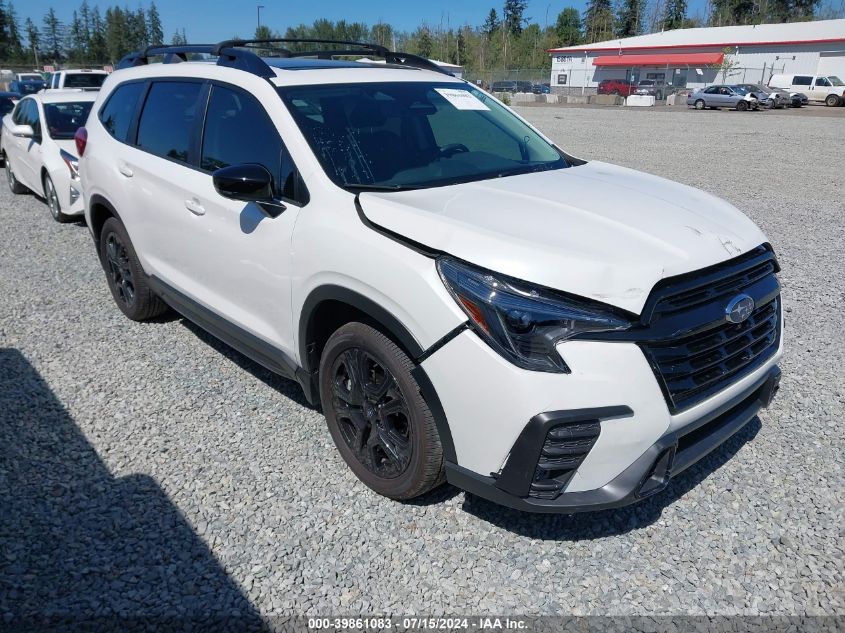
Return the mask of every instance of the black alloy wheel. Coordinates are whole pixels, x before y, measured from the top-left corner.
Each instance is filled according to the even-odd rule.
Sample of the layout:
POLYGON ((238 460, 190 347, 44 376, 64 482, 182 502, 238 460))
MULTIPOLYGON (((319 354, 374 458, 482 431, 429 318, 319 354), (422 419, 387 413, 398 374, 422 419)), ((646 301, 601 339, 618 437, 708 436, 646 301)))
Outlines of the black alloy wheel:
POLYGON ((371 472, 381 478, 390 479, 401 475, 409 465, 411 456, 411 428, 408 404, 395 379, 381 363, 365 351, 358 348, 349 348, 337 358, 332 368, 333 403, 339 428, 343 439, 359 461, 371 472))
POLYGON ((127 250, 121 239, 116 233, 112 232, 107 236, 105 244, 106 248, 106 258, 110 284, 114 290, 118 299, 128 308, 132 309, 135 299, 135 284, 127 250))

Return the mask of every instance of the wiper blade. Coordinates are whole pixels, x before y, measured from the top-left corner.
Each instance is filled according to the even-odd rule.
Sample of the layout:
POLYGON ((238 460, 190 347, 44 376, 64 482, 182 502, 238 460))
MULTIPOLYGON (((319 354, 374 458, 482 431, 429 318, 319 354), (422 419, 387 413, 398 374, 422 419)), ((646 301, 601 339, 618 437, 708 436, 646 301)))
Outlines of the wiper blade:
POLYGON ((343 185, 344 188, 365 191, 392 192, 415 190, 420 189, 421 187, 409 185, 384 185, 361 183, 347 183, 343 185))

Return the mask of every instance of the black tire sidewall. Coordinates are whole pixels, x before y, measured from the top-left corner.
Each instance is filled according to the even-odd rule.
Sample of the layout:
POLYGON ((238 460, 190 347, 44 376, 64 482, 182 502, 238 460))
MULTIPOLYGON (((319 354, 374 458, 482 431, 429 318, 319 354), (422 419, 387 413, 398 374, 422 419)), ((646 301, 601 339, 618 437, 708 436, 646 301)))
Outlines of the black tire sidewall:
POLYGON ((115 302, 124 315, 133 320, 142 320, 149 317, 151 310, 148 304, 150 297, 145 275, 137 257, 134 247, 124 226, 117 218, 111 217, 104 224, 100 236, 100 255, 101 263, 107 279, 108 286, 115 302), (133 303, 130 307, 122 300, 114 285, 110 273, 106 245, 108 237, 113 233, 118 237, 126 250, 130 267, 132 272, 132 279, 135 292, 133 303))
POLYGON ((55 185, 49 175, 45 175, 43 179, 43 187, 46 200, 47 198, 48 207, 54 220, 60 223, 65 223, 72 219, 61 211, 61 206, 58 200, 58 193, 55 189, 55 185), (56 193, 57 201, 57 210, 55 215, 50 208, 50 203, 47 185, 48 181, 56 193))
POLYGON ((322 354, 319 374, 320 396, 323 410, 331 436, 342 457, 353 472, 364 484, 381 495, 398 500, 410 499, 431 489, 442 477, 430 482, 429 463, 432 459, 439 461, 442 473, 442 448, 437 437, 434 442, 425 429, 433 425, 433 417, 425 401, 420 394, 419 386, 409 372, 412 362, 392 341, 370 326, 360 323, 350 323, 338 330, 329 340, 322 354), (332 366, 343 351, 355 347, 364 350, 382 364, 394 377, 408 405, 410 416, 410 440, 412 448, 411 462, 403 473, 392 480, 378 477, 363 465, 343 439, 333 409, 331 384, 332 378, 332 366))

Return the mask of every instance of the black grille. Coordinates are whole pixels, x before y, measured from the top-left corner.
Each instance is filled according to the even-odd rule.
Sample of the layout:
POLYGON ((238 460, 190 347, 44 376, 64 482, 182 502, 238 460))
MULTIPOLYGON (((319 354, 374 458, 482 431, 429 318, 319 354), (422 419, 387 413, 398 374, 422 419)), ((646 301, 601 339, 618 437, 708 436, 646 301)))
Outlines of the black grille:
POLYGON ((763 246, 733 260, 690 274, 664 280, 655 289, 642 315, 651 322, 651 331, 681 332, 641 344, 661 384, 670 409, 674 413, 694 405, 758 368, 776 352, 779 343, 781 310, 778 284, 774 274, 779 270, 772 251, 763 246), (740 324, 729 323, 724 317, 724 309, 729 299, 747 291, 758 305, 750 317, 740 324))
POLYGON ((544 499, 552 499, 556 498, 594 445, 600 433, 600 422, 590 422, 555 426, 548 431, 530 487, 529 496, 544 499))
POLYGON ((735 296, 757 282, 777 272, 778 268, 774 254, 763 245, 742 256, 692 274, 669 278, 658 284, 653 292, 643 315, 648 321, 686 311, 722 298, 735 296))

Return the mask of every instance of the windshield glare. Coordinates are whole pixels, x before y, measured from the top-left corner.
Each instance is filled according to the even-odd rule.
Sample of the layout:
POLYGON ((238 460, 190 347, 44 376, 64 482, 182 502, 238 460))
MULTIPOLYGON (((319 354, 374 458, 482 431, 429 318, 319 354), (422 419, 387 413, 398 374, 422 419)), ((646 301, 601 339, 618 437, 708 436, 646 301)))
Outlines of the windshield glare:
POLYGON ((832 85, 835 86, 842 86, 844 85, 841 79, 840 79, 836 76, 828 76, 827 78, 832 85))
POLYGON ((48 133, 51 138, 59 140, 73 139, 78 128, 84 125, 94 102, 68 102, 64 103, 55 103, 43 104, 48 133))
POLYGON ((567 163, 557 150, 483 91, 466 84, 401 83, 397 82, 279 88, 279 92, 328 176, 341 187, 379 189, 424 188, 567 167, 567 163))

